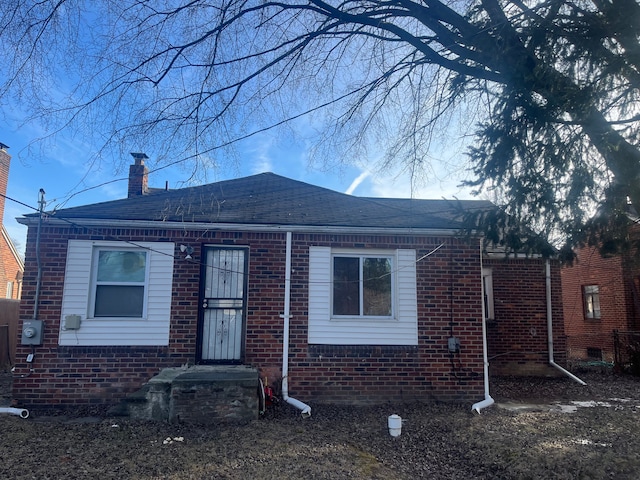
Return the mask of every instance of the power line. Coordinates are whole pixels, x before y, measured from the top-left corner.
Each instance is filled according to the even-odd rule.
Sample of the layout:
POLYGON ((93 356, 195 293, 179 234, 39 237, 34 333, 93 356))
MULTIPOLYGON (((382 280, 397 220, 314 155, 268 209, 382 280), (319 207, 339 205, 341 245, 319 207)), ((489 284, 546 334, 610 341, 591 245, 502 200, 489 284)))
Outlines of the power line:
MULTIPOLYGON (((112 235, 105 235, 103 231, 94 227, 89 227, 84 225, 80 225, 62 216, 56 215, 55 218, 66 223, 71 226, 88 232, 102 235, 112 241, 119 241, 138 248, 165 256, 169 256, 179 261, 182 258, 178 255, 172 255, 141 244, 143 242, 138 242, 112 235)), ((446 243, 442 243, 427 253, 416 259, 413 263, 414 265, 435 253, 443 247, 446 243)), ((4 198, 36 211, 39 211, 39 209, 0 193, 4 198)), ((374 280, 397 273, 401 269, 408 268, 405 266, 380 276, 361 280, 364 281, 374 280)), ((208 266, 204 261, 192 261, 188 263, 196 263, 202 266, 208 266)), ((254 278, 262 278, 262 275, 253 275, 254 278)), ((309 283, 317 283, 310 280, 309 283)), ((243 274, 245 272, 234 272, 243 274)), ((359 280, 352 283, 359 283, 359 280)), ((334 282, 328 282, 331 284, 334 282)), ((175 243, 180 243, 176 241, 175 243)))
POLYGON ((35 212, 39 211, 39 208, 35 207, 32 206, 15 199, 8 196, 4 194, 0 193, 0 196, 7 200, 14 202, 32 210, 37 211, 35 212))

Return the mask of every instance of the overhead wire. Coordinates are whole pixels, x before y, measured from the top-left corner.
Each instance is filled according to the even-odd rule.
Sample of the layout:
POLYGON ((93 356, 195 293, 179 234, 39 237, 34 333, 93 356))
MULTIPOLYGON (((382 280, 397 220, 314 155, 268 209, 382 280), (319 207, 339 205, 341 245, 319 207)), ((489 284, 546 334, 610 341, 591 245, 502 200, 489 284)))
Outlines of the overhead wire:
MULTIPOLYGON (((81 225, 59 215, 55 215, 55 219, 62 221, 75 228, 83 230, 89 233, 98 234, 104 236, 106 241, 117 241, 125 243, 134 247, 179 260, 184 258, 180 255, 172 255, 165 252, 154 249, 142 244, 145 243, 152 243, 154 242, 135 241, 115 235, 105 234, 103 229, 81 225)), ((402 269, 408 268, 408 266, 403 266, 379 276, 358 280, 354 280, 353 283, 357 283, 380 279, 386 276, 395 274, 402 269)), ((413 263, 415 265, 444 247, 444 242, 416 259, 413 263)), ((11 201, 38 212, 39 209, 0 193, 0 195, 7 200, 11 201)), ((191 259, 187 262, 211 268, 211 266, 202 261, 197 261, 191 259)), ((252 274, 246 273, 250 278, 261 279, 271 275, 252 274)), ((309 284, 333 284, 333 281, 325 282, 313 282, 309 280, 309 284)), ((247 245, 234 245, 238 247, 249 246, 247 245)), ((49 215, 47 211, 42 213, 46 216, 49 215)), ((245 274, 245 272, 233 272, 240 274, 245 274)), ((185 238, 185 244, 189 242, 185 238)))

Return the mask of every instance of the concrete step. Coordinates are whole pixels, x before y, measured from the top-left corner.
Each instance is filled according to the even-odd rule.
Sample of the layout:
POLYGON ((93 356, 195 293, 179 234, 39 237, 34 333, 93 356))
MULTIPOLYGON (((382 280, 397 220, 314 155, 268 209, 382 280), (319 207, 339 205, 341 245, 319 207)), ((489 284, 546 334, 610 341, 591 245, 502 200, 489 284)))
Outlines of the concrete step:
POLYGON ((257 369, 244 365, 200 365, 189 367, 179 367, 163 369, 159 374, 149 380, 141 389, 125 398, 110 413, 117 415, 126 415, 135 419, 204 424, 237 423, 245 423, 258 417, 259 413, 258 397, 259 379, 257 369))

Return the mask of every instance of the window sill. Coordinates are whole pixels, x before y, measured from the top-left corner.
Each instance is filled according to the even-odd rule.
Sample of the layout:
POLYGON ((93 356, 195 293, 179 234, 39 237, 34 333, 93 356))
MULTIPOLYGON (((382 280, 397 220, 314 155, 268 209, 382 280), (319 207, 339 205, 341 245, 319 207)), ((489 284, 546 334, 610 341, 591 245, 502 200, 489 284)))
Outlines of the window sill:
POLYGON ((149 320, 145 317, 88 317, 87 316, 86 321, 124 321, 133 322, 145 321, 149 320))
POLYGON ((399 320, 395 317, 387 317, 365 316, 340 316, 336 317, 331 317, 329 321, 336 322, 368 322, 366 323, 374 322, 387 323, 392 322, 396 322, 399 320))

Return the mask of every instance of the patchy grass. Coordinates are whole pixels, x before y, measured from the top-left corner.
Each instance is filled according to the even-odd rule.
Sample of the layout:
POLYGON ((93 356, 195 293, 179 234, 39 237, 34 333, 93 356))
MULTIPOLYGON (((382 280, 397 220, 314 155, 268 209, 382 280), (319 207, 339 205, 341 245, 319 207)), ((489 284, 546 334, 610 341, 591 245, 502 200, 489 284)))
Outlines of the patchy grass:
POLYGON ((391 405, 372 407, 344 407, 313 405, 313 417, 304 420, 296 410, 283 403, 274 407, 261 419, 244 426, 213 428, 180 424, 137 422, 120 418, 82 419, 77 411, 46 417, 36 411, 29 420, 0 414, 0 478, 25 479, 115 479, 132 478, 144 480, 177 479, 354 479, 461 479, 600 479, 604 478, 637 479, 640 471, 640 384, 634 377, 587 376, 588 386, 582 387, 567 379, 495 379, 492 383, 497 400, 530 401, 545 405, 572 400, 607 400, 611 406, 579 407, 575 413, 563 413, 557 408, 542 406, 539 411, 516 413, 495 406, 484 409, 480 415, 470 412, 470 405, 431 404, 391 405), (405 419, 400 437, 390 437, 387 428, 387 416, 395 412, 405 419))

